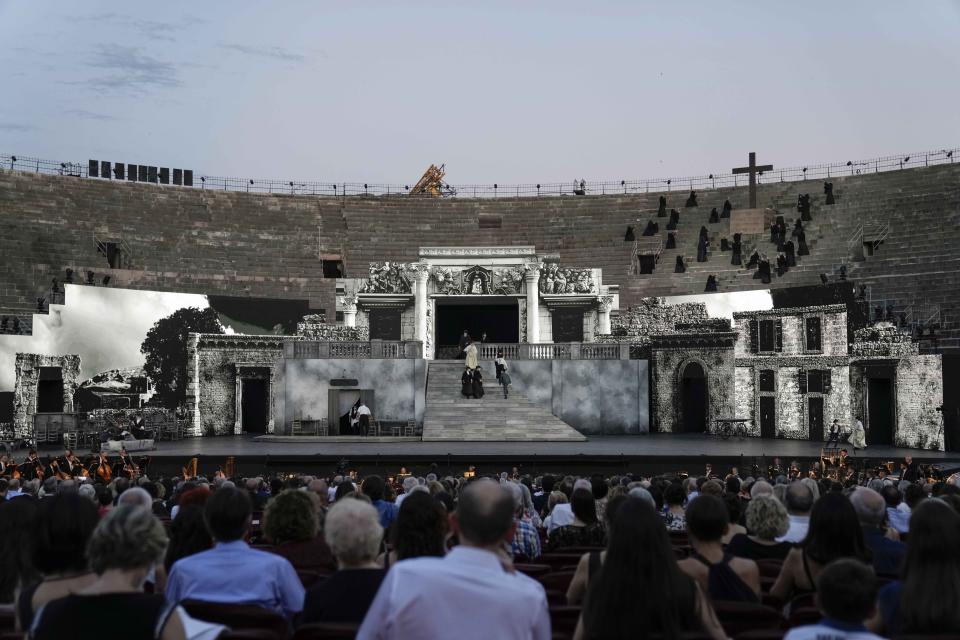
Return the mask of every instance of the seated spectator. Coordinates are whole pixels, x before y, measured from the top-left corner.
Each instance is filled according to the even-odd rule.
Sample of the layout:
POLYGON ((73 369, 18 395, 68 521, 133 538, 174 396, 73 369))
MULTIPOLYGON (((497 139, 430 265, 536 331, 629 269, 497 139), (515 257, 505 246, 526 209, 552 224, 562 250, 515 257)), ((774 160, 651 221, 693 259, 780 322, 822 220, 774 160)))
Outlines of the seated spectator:
MULTIPOLYGON (((324 535, 340 569, 307 592, 302 613, 299 619, 301 624, 324 622, 360 623, 366 614, 385 576, 385 572, 376 561, 383 536, 383 528, 379 525, 380 515, 373 506, 362 501, 349 499, 336 502, 329 510, 325 520, 324 535)), ((402 504, 400 520, 404 508, 402 504)))
POLYGON ((176 519, 171 520, 169 532, 169 541, 164 558, 163 565, 168 575, 174 563, 183 558, 211 549, 213 545, 213 540, 207 528, 204 516, 204 507, 192 504, 180 508, 176 519))
POLYGON ((801 626, 790 630, 783 640, 883 640, 878 636, 870 633, 864 623, 874 613, 877 590, 875 575, 870 566, 853 559, 840 559, 828 564, 817 580, 816 604, 824 617, 818 624, 801 626))
POLYGON ((555 479, 552 475, 546 474, 539 481, 538 485, 539 489, 533 493, 532 498, 534 507, 539 515, 544 518, 549 514, 549 510, 547 503, 551 496, 555 485, 555 479))
POLYGON ((397 517, 398 507, 392 502, 387 501, 386 496, 387 488, 382 478, 376 475, 372 475, 365 478, 361 485, 361 490, 363 494, 370 498, 371 502, 380 514, 380 522, 385 531, 389 531, 390 526, 397 517))
POLYGON ((529 561, 539 558, 541 554, 540 533, 527 515, 524 503, 522 485, 510 482, 504 485, 510 490, 514 500, 514 516, 516 527, 514 538, 511 542, 511 554, 515 560, 520 559, 529 561))
POLYGON ((730 526, 727 508, 722 499, 708 493, 703 493, 687 506, 687 529, 693 551, 690 557, 679 562, 680 568, 697 581, 713 600, 759 602, 760 590, 760 575, 758 566, 754 561, 736 557, 724 550, 721 541, 730 526))
POLYGON ((413 490, 402 503, 391 535, 393 550, 386 556, 384 564, 386 568, 399 561, 411 558, 427 556, 442 557, 446 552, 445 544, 448 528, 448 518, 447 513, 441 502, 425 490, 413 490))
POLYGON ((0 503, 0 605, 14 603, 15 593, 38 579, 38 573, 32 562, 33 543, 35 539, 34 530, 36 518, 37 502, 28 498, 17 496, 0 503))
POLYGON ((398 508, 402 507, 402 503, 415 487, 419 486, 418 479, 413 475, 405 477, 402 483, 403 493, 397 496, 395 503, 398 508))
MULTIPOLYGON (((737 535, 745 535, 747 530, 743 525, 739 524, 743 514, 744 503, 739 496, 737 491, 725 493, 722 498, 727 509, 730 523, 727 532, 723 537, 722 542, 724 546, 728 545, 731 539, 737 535)), ((739 487, 739 480, 737 484, 739 487)))
POLYGON ((645 637, 658 632, 663 638, 678 638, 686 631, 701 631, 718 640, 727 638, 708 599, 698 584, 680 569, 673 553, 670 541, 660 518, 648 504, 636 498, 626 498, 612 516, 610 523, 610 540, 602 564, 590 580, 580 620, 574 637, 579 640, 587 638, 600 638, 613 640, 638 638, 641 629, 645 637))
POLYGON ((554 524, 554 514, 556 513, 557 520, 569 524, 572 520, 572 512, 569 508, 569 500, 566 495, 561 491, 554 491, 550 493, 546 507, 546 516, 543 521, 543 525, 548 534, 562 524, 554 524), (560 505, 567 505, 565 509, 558 511, 557 508, 560 505))
MULTIPOLYGON (((606 550, 597 550, 584 553, 579 560, 576 571, 566 592, 567 605, 580 605, 584 598, 590 581, 596 574, 606 557, 606 550)), ((605 513, 606 520, 604 524, 605 528, 608 533, 608 546, 609 544, 609 534, 611 523, 617 509, 627 500, 627 496, 619 495, 609 499, 605 513)))
POLYGON ((676 483, 671 483, 664 489, 664 502, 666 509, 664 516, 664 521, 668 531, 686 531, 686 524, 685 512, 683 506, 686 499, 686 493, 681 485, 676 483))
POLYGON ((574 490, 570 504, 574 518, 571 524, 557 528, 550 535, 546 542, 545 547, 546 551, 554 551, 566 547, 603 546, 605 542, 605 533, 603 527, 597 519, 595 501, 591 490, 581 488, 574 490))
POLYGON ((87 556, 87 545, 99 519, 96 508, 91 501, 76 494, 62 494, 40 501, 36 516, 36 525, 33 541, 33 565, 42 577, 41 581, 30 586, 26 586, 20 591, 17 602, 16 614, 19 629, 30 629, 35 612, 47 603, 88 587, 98 578, 90 569, 87 556))
POLYGON ((453 531, 461 543, 443 558, 423 557, 399 562, 391 567, 358 633, 359 640, 377 639, 438 638, 444 637, 549 640, 551 633, 545 590, 538 582, 519 572, 504 571, 504 544, 514 536, 513 498, 509 491, 494 481, 482 479, 471 483, 462 491, 456 513, 450 518, 453 531))
POLYGON ((345 479, 338 484, 334 496, 334 501, 338 501, 348 496, 356 494, 357 488, 355 484, 349 479, 345 479))
POLYGON ((733 537, 727 547, 728 552, 735 556, 755 560, 767 559, 784 560, 793 546, 788 542, 779 542, 775 539, 785 534, 789 526, 788 514, 785 507, 770 494, 762 494, 752 498, 746 512, 746 518, 748 534, 739 534, 733 537))
POLYGON ((265 536, 273 545, 270 551, 287 559, 296 568, 328 572, 336 569, 331 551, 320 533, 320 518, 318 498, 307 491, 288 489, 271 499, 267 504, 263 516, 262 526, 265 536))
POLYGON ((170 605, 193 599, 212 602, 254 604, 292 616, 302 609, 304 590, 294 569, 288 560, 272 553, 252 549, 243 541, 251 522, 251 503, 247 491, 231 488, 222 488, 214 493, 205 506, 205 522, 215 542, 214 548, 181 559, 174 563, 167 580, 166 595, 170 605))
MULTIPOLYGON (((902 499, 902 495, 899 489, 892 485, 888 485, 881 490, 881 494, 885 502, 886 517, 890 527, 900 534, 907 534, 909 527, 910 509, 902 499)), ((912 486, 912 482, 906 486, 912 486)))
POLYGON ((807 535, 800 544, 789 552, 778 577, 770 594, 784 602, 796 595, 816 591, 816 579, 826 565, 837 559, 849 558, 870 562, 870 555, 864 542, 863 533, 853 506, 846 497, 838 493, 829 493, 816 502, 811 513, 807 535))
POLYGON ((886 503, 881 495, 874 490, 864 487, 856 487, 850 495, 850 500, 856 512, 863 530, 865 544, 871 553, 874 570, 879 574, 886 575, 898 575, 904 554, 904 546, 902 542, 888 538, 885 525, 886 513, 886 503))
POLYGON ((867 625, 873 630, 894 636, 902 634, 931 634, 960 629, 960 563, 960 514, 941 499, 922 501, 911 513, 911 530, 907 540, 905 556, 899 581, 891 583, 881 589, 878 599, 879 611, 867 625))
POLYGON ((799 543, 805 539, 809 525, 811 511, 815 501, 814 495, 809 486, 799 481, 793 481, 784 490, 784 503, 787 509, 789 518, 789 526, 786 533, 777 540, 793 543, 799 543))
POLYGON ((161 560, 167 540, 163 527, 147 508, 129 505, 121 505, 112 510, 96 527, 89 542, 88 555, 91 568, 99 577, 84 589, 48 603, 37 611, 30 636, 34 640, 59 640, 83 636, 103 638, 159 638, 163 640, 179 640, 184 639, 183 614, 179 607, 168 607, 162 595, 142 593, 141 587, 154 564, 161 560))

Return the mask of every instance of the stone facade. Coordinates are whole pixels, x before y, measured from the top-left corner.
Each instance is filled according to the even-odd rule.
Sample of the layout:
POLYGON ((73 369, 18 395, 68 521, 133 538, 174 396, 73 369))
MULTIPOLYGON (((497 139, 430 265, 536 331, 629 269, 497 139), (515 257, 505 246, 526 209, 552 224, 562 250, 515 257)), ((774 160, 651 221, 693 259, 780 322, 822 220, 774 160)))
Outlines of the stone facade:
POLYGON ((62 355, 58 356, 24 353, 18 353, 15 360, 16 376, 14 394, 14 433, 17 438, 31 438, 33 433, 33 417, 37 412, 38 384, 42 367, 52 367, 61 369, 63 392, 62 412, 69 413, 74 411, 74 395, 80 383, 80 369, 81 363, 79 355, 62 355))

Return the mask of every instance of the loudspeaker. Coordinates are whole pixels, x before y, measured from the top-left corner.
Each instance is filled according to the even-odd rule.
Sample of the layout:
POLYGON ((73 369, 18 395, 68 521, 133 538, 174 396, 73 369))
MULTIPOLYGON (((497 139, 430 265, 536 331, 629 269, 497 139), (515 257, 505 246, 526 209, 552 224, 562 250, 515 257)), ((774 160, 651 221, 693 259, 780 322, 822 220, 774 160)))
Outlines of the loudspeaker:
POLYGON ((114 178, 120 180, 125 180, 125 167, 124 163, 116 162, 113 164, 114 178))
POLYGON ((137 181, 138 166, 134 164, 129 164, 128 162, 127 167, 127 179, 130 181, 137 181))
POLYGON ((169 168, 160 168, 159 173, 159 180, 160 184, 169 184, 170 180, 170 172, 169 168))
POLYGON ((173 184, 179 186, 183 184, 183 170, 174 168, 173 173, 173 184))
POLYGON ((100 161, 100 171, 101 177, 109 179, 111 176, 111 163, 108 161, 100 161))
POLYGON ((183 182, 184 186, 193 186, 193 170, 184 170, 184 175, 183 182))
POLYGON ((138 178, 137 176, 138 181, 144 182, 148 181, 148 167, 144 165, 139 165, 138 168, 138 178))
POLYGON ((99 162, 95 160, 88 160, 88 177, 99 177, 99 162))
POLYGON ((157 167, 153 166, 148 166, 148 181, 152 183, 157 183, 158 173, 157 167))

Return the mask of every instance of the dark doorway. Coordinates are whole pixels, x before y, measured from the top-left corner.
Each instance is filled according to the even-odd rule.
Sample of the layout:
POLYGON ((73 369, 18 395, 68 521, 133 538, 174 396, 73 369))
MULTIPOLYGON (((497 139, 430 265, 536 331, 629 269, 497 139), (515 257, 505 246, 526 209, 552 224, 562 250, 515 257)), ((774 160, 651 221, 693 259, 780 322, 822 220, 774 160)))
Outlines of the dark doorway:
POLYGON ((485 304, 481 305, 471 304, 437 304, 436 343, 440 347, 457 345, 465 328, 474 340, 480 340, 485 331, 487 335, 487 342, 508 343, 519 343, 519 308, 515 302, 511 304, 485 304))
POLYGON ((808 396, 808 414, 809 436, 810 440, 818 442, 824 442, 823 418, 824 402, 823 397, 815 396, 808 396))
POLYGON ((584 314, 582 309, 554 309, 552 312, 552 334, 554 343, 577 342, 583 342, 583 318, 584 314))
POLYGON ((242 379, 241 418, 242 431, 249 433, 265 433, 268 420, 268 381, 259 379, 242 379))
POLYGON ((58 367, 41 367, 37 385, 37 392, 36 413, 51 413, 62 412, 64 408, 62 369, 58 367))
POLYGON ((400 310, 394 309, 371 309, 369 316, 369 335, 371 339, 391 340, 396 341, 401 340, 401 314, 400 310))
POLYGON ((689 364, 685 367, 681 381, 681 413, 682 417, 681 428, 681 433, 705 433, 707 425, 707 411, 708 407, 707 392, 707 382, 704 371, 701 365, 695 362, 689 364))
POLYGON ((877 444, 886 445, 893 445, 893 423, 892 380, 888 378, 868 378, 868 419, 867 423, 868 431, 867 442, 871 445, 877 444))
POLYGON ((762 438, 776 438, 776 416, 775 414, 776 398, 772 396, 761 396, 759 400, 760 428, 762 438))

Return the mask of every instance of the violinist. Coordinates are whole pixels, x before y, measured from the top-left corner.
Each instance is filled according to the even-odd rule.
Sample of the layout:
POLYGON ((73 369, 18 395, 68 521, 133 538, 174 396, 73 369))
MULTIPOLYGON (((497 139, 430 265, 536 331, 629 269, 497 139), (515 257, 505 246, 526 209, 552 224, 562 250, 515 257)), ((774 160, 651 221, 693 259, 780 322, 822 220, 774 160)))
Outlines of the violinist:
POLYGON ((0 477, 6 477, 10 476, 13 470, 14 465, 12 464, 8 454, 4 453, 5 454, 0 454, 0 477))
POLYGON ((22 476, 28 479, 43 479, 45 475, 43 466, 35 449, 30 449, 27 459, 20 465, 21 473, 22 476))

